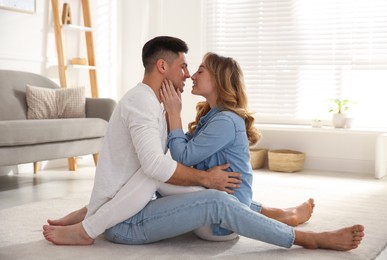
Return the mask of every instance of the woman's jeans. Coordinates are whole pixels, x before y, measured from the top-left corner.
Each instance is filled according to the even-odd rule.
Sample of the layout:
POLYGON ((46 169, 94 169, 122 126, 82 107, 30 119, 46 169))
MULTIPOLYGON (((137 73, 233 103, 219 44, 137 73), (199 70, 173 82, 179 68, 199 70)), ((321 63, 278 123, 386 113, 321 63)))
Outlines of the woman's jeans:
POLYGON ((249 207, 239 202, 235 197, 224 192, 209 189, 190 193, 169 196, 153 200, 142 210, 137 214, 125 221, 105 231, 105 237, 112 242, 124 244, 146 244, 173 237, 186 233, 203 226, 213 224, 218 224, 222 227, 231 230, 240 235, 283 247, 290 248, 293 244, 295 236, 293 228, 278 221, 269 218, 257 212, 252 211, 249 207))

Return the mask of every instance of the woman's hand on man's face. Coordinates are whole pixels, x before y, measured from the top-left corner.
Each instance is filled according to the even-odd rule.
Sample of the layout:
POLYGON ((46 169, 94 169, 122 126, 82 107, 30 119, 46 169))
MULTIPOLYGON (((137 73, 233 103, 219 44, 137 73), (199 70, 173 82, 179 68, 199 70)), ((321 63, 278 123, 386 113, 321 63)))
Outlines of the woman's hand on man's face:
POLYGON ((165 79, 162 83, 162 85, 160 91, 160 97, 165 109, 169 116, 180 116, 180 114, 182 107, 181 97, 181 93, 174 88, 173 83, 169 80, 165 79))

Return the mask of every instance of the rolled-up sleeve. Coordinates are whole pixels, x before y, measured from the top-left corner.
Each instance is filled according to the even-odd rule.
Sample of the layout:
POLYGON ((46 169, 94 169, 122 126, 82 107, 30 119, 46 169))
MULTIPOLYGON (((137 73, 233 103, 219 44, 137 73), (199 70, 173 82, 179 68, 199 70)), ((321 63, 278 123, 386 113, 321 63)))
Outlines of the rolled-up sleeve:
POLYGON ((217 116, 216 118, 207 123, 207 125, 202 129, 198 135, 189 140, 180 128, 169 133, 168 140, 168 145, 172 158, 178 162, 188 166, 196 165, 229 144, 234 142, 236 130, 233 122, 228 116, 217 116))

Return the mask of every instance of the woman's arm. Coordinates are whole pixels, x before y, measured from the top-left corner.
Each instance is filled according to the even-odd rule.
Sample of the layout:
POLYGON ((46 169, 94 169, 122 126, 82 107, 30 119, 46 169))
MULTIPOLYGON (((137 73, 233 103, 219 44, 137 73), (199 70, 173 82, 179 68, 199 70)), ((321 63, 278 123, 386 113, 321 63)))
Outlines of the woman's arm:
POLYGON ((160 92, 161 99, 168 114, 168 120, 170 129, 169 140, 168 144, 171 152, 172 158, 178 162, 188 166, 192 166, 204 160, 221 149, 234 140, 235 136, 235 128, 234 123, 229 117, 223 116, 218 117, 214 120, 211 120, 200 133, 192 139, 188 140, 186 135, 183 134, 180 112, 181 114, 181 96, 179 92, 175 90, 171 82, 169 81, 165 81, 160 92))
POLYGON ((196 135, 192 139, 188 140, 182 131, 183 130, 177 129, 169 134, 168 144, 172 158, 178 162, 188 166, 192 166, 197 164, 208 158, 212 155, 220 151, 234 142, 235 136, 235 127, 231 119, 221 115, 207 123, 205 127, 196 135))
POLYGON ((182 129, 181 110, 182 108, 181 95, 180 91, 176 91, 173 86, 172 82, 169 80, 164 80, 160 93, 160 96, 167 114, 167 118, 170 132, 177 129, 182 129))

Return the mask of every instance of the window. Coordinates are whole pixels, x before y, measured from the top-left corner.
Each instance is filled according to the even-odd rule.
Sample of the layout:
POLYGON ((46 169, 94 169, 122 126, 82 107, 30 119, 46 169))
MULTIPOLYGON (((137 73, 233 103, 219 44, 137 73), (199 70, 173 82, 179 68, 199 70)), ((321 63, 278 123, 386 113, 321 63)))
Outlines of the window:
POLYGON ((206 50, 235 58, 240 64, 244 72, 251 111, 256 112, 256 121, 262 123, 308 124, 315 118, 330 121, 331 116, 328 112, 329 105, 327 100, 339 97, 355 101, 349 116, 354 117, 354 125, 361 127, 387 127, 387 97, 382 95, 383 89, 387 88, 387 1, 383 0, 214 0, 205 2, 206 50))

